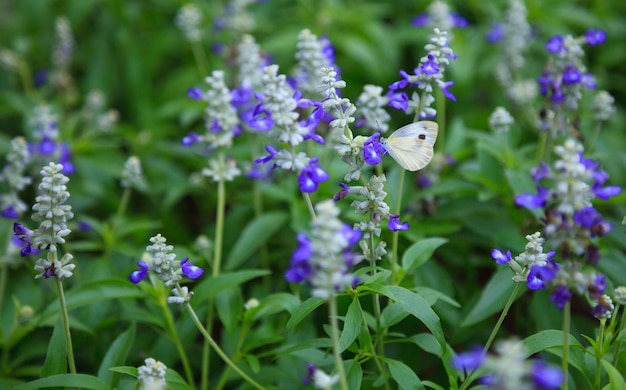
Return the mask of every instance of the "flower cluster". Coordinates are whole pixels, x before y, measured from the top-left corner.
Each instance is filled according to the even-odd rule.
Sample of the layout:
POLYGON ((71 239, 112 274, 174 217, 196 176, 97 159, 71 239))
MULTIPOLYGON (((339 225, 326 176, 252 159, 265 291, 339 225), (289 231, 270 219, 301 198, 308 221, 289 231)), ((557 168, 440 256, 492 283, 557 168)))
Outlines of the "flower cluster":
POLYGON ((197 279, 204 273, 203 269, 189 262, 189 258, 186 257, 179 261, 176 261, 176 255, 172 252, 174 246, 166 245, 166 238, 158 234, 150 239, 152 245, 148 245, 141 261, 138 262, 139 269, 131 273, 129 280, 136 284, 148 276, 148 272, 152 272, 161 280, 165 282, 165 286, 175 286, 171 291, 172 295, 168 299, 168 303, 184 303, 189 301, 193 295, 186 286, 181 287, 179 283, 184 275, 191 279, 197 279))
POLYGON ((201 9, 196 5, 192 3, 189 3, 184 5, 179 9, 175 18, 175 24, 183 33, 186 39, 191 42, 197 42, 201 40, 203 35, 202 30, 203 15, 201 9))
POLYGON ((542 124, 543 127, 550 127, 553 137, 564 132, 569 128, 570 121, 567 116, 566 112, 575 112, 578 108, 578 103, 582 96, 582 88, 595 89, 597 85, 592 74, 588 72, 583 62, 584 55, 583 44, 598 45, 604 42, 607 35, 601 30, 590 29, 584 36, 575 38, 570 35, 564 36, 558 35, 549 39, 545 46, 547 51, 553 55, 547 66, 537 80, 540 88, 540 93, 548 100, 550 109, 553 115, 549 115, 552 123, 542 124))
POLYGON ((59 142, 59 131, 57 127, 57 116, 49 105, 41 104, 34 108, 32 117, 29 120, 29 124, 33 129, 33 138, 35 142, 29 145, 29 150, 33 157, 37 162, 45 163, 56 160, 62 166, 64 174, 71 174, 75 172, 75 168, 71 161, 71 154, 67 142, 59 142))
POLYGON ((224 16, 217 18, 214 22, 214 31, 226 30, 234 35, 236 40, 238 36, 240 36, 253 30, 255 26, 255 20, 253 16, 247 8, 252 4, 260 0, 230 0, 226 2, 224 9, 224 16))
POLYGON ((56 17, 55 24, 54 46, 52 54, 52 61, 54 68, 50 74, 49 78, 52 85, 53 86, 63 92, 63 96, 70 102, 73 102, 78 96, 74 81, 69 72, 69 68, 75 48, 73 33, 68 19, 64 16, 56 17))
POLYGON ((307 375, 302 379, 303 384, 307 385, 312 381, 315 388, 320 389, 329 389, 340 380, 338 374, 332 375, 328 374, 311 363, 307 363, 307 375))
POLYGON ((144 390, 166 390, 166 383, 165 376, 167 368, 163 363, 152 358, 146 358, 144 361, 145 364, 137 368, 138 375, 139 389, 144 390))
POLYGON ((321 103, 313 100, 303 98, 300 91, 295 91, 288 85, 285 75, 278 74, 278 65, 270 65, 264 69, 264 74, 262 79, 263 89, 262 94, 256 97, 261 101, 255 109, 252 121, 248 123, 253 128, 269 130, 268 135, 287 145, 286 149, 276 149, 271 145, 266 145, 266 150, 269 154, 256 160, 255 164, 264 164, 272 161, 275 167, 298 173, 299 190, 306 193, 315 192, 320 184, 329 178, 328 174, 317 164, 318 159, 308 157, 305 152, 297 152, 296 147, 306 140, 311 139, 324 145, 325 140, 313 132, 325 113, 321 103), (312 109, 307 119, 298 121, 299 115, 297 108, 312 109), (260 121, 255 126, 254 121, 260 121), (260 122, 263 127, 258 126, 260 122))
POLYGON ((122 187, 127 188, 135 188, 139 189, 145 186, 144 178, 142 173, 141 162, 139 158, 135 156, 131 156, 126 161, 123 169, 121 183, 122 187))
POLYGON ((425 48, 428 52, 427 56, 421 58, 419 66, 414 69, 413 75, 401 70, 402 80, 390 84, 387 96, 389 100, 389 106, 404 111, 408 114, 414 113, 419 119, 434 118, 436 114, 436 110, 430 106, 434 101, 433 91, 436 87, 441 90, 445 96, 451 100, 456 101, 455 96, 447 89, 453 85, 454 81, 444 81, 444 73, 451 60, 456 58, 448 44, 447 32, 434 28, 435 34, 425 48), (410 85, 416 86, 421 93, 414 91, 409 101, 407 93, 400 90, 410 85))
POLYGON ((335 62, 334 48, 327 37, 319 38, 308 29, 304 29, 299 33, 298 38, 297 49, 295 57, 298 63, 294 79, 298 88, 306 97, 317 98, 319 93, 319 80, 323 77, 323 68, 333 68, 337 71, 337 67, 334 62, 335 62))
POLYGON ((60 164, 50 163, 41 170, 42 180, 38 187, 38 195, 32 208, 34 212, 32 216, 33 221, 39 222, 39 227, 33 231, 18 223, 13 224, 15 236, 20 242, 22 248, 20 254, 24 256, 37 253, 41 250, 48 251, 47 257, 38 259, 34 267, 39 273, 36 278, 45 277, 43 278, 55 277, 62 279, 72 276, 75 265, 70 263, 74 256, 66 252, 59 261, 57 252, 58 246, 65 243, 65 237, 71 233, 66 222, 74 217, 70 205, 64 205, 65 201, 70 197, 66 185, 69 180, 62 172, 63 168, 60 164))
POLYGON ((358 120, 356 126, 366 131, 370 132, 379 131, 384 134, 389 130, 389 122, 391 118, 389 114, 384 108, 390 102, 387 96, 383 95, 383 87, 368 84, 364 86, 363 91, 357 99, 359 110, 358 120))
POLYGON ((301 232, 297 236, 298 247, 292 254, 291 265, 285 276, 287 281, 293 283, 300 283, 305 281, 312 286, 312 295, 324 299, 328 299, 336 293, 354 285, 358 280, 349 272, 349 268, 361 261, 361 257, 352 253, 350 249, 360 238, 360 232, 341 222, 338 218, 340 211, 333 201, 327 200, 316 205, 317 216, 311 223, 311 230, 310 235, 301 232))
POLYGON ((104 93, 99 90, 91 90, 86 97, 84 106, 82 110, 82 115, 86 123, 87 128, 96 130, 100 132, 107 133, 111 131, 119 119, 119 113, 114 109, 106 110, 104 93))
POLYGON ((497 133, 507 133, 514 122, 514 119, 506 109, 502 107, 497 107, 490 116, 489 119, 489 125, 492 130, 497 133))
POLYGON ((21 214, 27 210, 28 206, 19 197, 19 192, 32 182, 32 178, 25 175, 25 171, 31 157, 26 141, 23 137, 17 137, 11 140, 11 148, 6 157, 7 162, 0 173, 0 183, 4 183, 6 192, 0 193, 0 216, 7 218, 16 219, 21 214))
POLYGON ((480 347, 467 352, 461 353, 454 357, 452 363, 455 368, 468 374, 477 370, 483 374, 479 380, 481 384, 490 389, 508 390, 529 389, 556 389, 560 387, 563 380, 563 374, 559 368, 548 365, 543 361, 538 359, 532 360, 527 359, 528 354, 520 342, 513 340, 499 342, 495 347, 495 354, 485 355, 480 347))
POLYGON ((607 121, 616 111, 615 105, 615 100, 613 96, 606 91, 602 90, 596 93, 594 97, 592 105, 592 109, 594 120, 599 121, 607 121))
POLYGON ((439 0, 435 0, 430 4, 426 13, 423 13, 411 19, 411 25, 418 27, 426 27, 437 28, 448 31, 455 27, 458 28, 464 28, 469 25, 468 21, 455 12, 451 13, 447 4, 439 0))
POLYGON ((515 197, 515 204, 531 209, 541 208, 545 210, 545 222, 544 235, 551 240, 553 247, 560 248, 562 256, 567 259, 571 255, 584 256, 589 263, 594 265, 598 262, 600 255, 597 247, 591 242, 591 238, 604 236, 612 230, 612 225, 602 219, 601 214, 591 206, 591 201, 595 198, 606 200, 620 193, 621 187, 605 185, 609 177, 607 172, 601 169, 598 162, 583 157, 583 146, 572 139, 567 139, 564 144, 555 147, 555 153, 560 157, 554 164, 552 169, 542 162, 532 173, 533 180, 537 182, 550 179, 554 185, 552 190, 540 184, 537 186, 538 194, 522 194, 515 197))

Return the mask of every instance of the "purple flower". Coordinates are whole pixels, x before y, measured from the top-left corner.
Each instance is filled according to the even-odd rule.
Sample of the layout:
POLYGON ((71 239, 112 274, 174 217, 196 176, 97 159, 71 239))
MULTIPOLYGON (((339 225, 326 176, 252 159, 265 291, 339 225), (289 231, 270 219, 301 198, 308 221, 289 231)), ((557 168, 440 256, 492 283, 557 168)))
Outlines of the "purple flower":
POLYGON ((592 315, 596 318, 604 318, 610 309, 604 305, 600 303, 597 304, 597 305, 592 308, 592 315))
POLYGON ((258 104, 254 109, 251 114, 244 115, 247 118, 243 118, 250 127, 256 130, 261 131, 265 131, 269 130, 273 127, 274 123, 271 112, 263 108, 262 104, 258 104))
POLYGON ((429 16, 427 13, 423 13, 419 15, 413 18, 412 18, 410 23, 412 26, 419 27, 426 27, 429 21, 429 16))
POLYGON ((476 370, 482 365, 485 359, 481 347, 478 346, 467 352, 460 353, 453 357, 452 361, 452 365, 458 370, 468 373, 474 372, 476 370))
POLYGON ((374 165, 381 163, 385 148, 382 145, 378 140, 380 133, 375 131, 363 144, 363 152, 364 160, 367 164, 374 165))
POLYGON ((201 89, 197 87, 192 87, 187 90, 187 96, 193 100, 202 100, 204 95, 201 89))
POLYGON ((540 88, 540 92, 542 96, 546 96, 552 85, 552 73, 544 70, 541 76, 537 78, 537 82, 539 83, 540 88))
POLYGON ((574 65, 571 64, 567 65, 563 72, 562 76, 562 80, 563 84, 570 85, 579 84, 582 80, 582 75, 578 69, 574 66, 574 65))
POLYGON ((242 84, 235 88, 230 91, 231 99, 231 104, 236 108, 246 107, 245 106, 251 103, 254 92, 247 84, 242 84))
POLYGON ((75 173, 75 167, 71 160, 72 155, 69 149, 67 142, 60 143, 59 154, 59 158, 58 163, 63 165, 62 174, 69 175, 75 173))
POLYGON ((555 277, 557 273, 559 268, 558 263, 549 259, 547 264, 542 266, 538 265, 533 265, 527 277, 527 287, 531 290, 540 290, 546 289, 547 283, 551 281, 555 277))
POLYGON ((19 254, 23 257, 33 254, 39 254, 40 250, 32 246, 32 237, 34 232, 26 227, 19 223, 15 222, 13 226, 14 235, 19 241, 22 248, 19 254))
POLYGON ((299 233, 296 238, 298 246, 292 255, 290 267, 285 276, 286 280, 291 283, 300 283, 309 278, 313 271, 308 262, 312 255, 312 243, 304 233, 299 233))
POLYGON ((88 232, 92 230, 93 228, 91 224, 85 221, 78 221, 77 225, 78 225, 79 230, 83 231, 84 232, 88 232))
POLYGON ((558 35, 549 39, 545 46, 546 50, 549 52, 557 54, 565 51, 566 49, 564 43, 564 37, 559 35, 558 35))
POLYGON ((573 218, 574 222, 579 224, 581 226, 586 229, 591 229, 595 224, 599 223, 602 219, 601 214, 594 209, 594 208, 590 206, 577 211, 573 218))
POLYGON ((559 309, 563 309, 566 303, 571 299, 572 293, 568 290, 566 286, 562 285, 558 285, 550 297, 550 301, 554 303, 559 309))
POLYGON ((603 30, 589 29, 585 34, 585 38, 588 44, 591 45, 598 45, 603 43, 606 39, 606 34, 603 30))
POLYGON ((358 230, 353 229, 349 224, 344 224, 341 229, 341 233, 348 242, 348 246, 351 246, 355 244, 360 240, 361 236, 361 232, 358 230))
POLYGON ((298 176, 298 182, 300 191, 307 193, 315 192, 317 189, 319 184, 328 180, 330 177, 327 172, 326 172, 317 164, 318 158, 313 158, 309 160, 308 166, 304 167, 298 176))
POLYGON ((196 279, 200 277, 203 273, 205 271, 201 268, 189 262, 189 258, 185 257, 180 261, 180 265, 182 270, 182 273, 191 279, 196 279))
POLYGON ((506 253, 505 253, 498 249, 493 249, 491 253, 492 258, 496 261, 497 264, 508 264, 511 260, 512 262, 512 255, 509 249, 508 251, 507 249, 506 253))
POLYGON ((608 286, 606 280, 606 276, 602 274, 597 274, 595 278, 587 287, 590 299, 597 300, 602 296, 606 290, 608 286))
POLYGON ((341 190, 333 196, 333 200, 336 202, 340 200, 345 198, 349 193, 350 187, 344 183, 339 183, 340 187, 341 185, 341 190))
POLYGON ((595 89, 597 86, 597 82, 596 84, 595 78, 592 73, 587 73, 582 76, 582 80, 581 81, 583 85, 584 86, 589 89, 595 89))
POLYGON ((400 222, 399 217, 399 215, 391 214, 389 216, 388 223, 388 227, 390 230, 395 231, 408 230, 409 226, 408 222, 400 222))
POLYGON ((464 17, 460 16, 458 12, 454 12, 450 14, 450 16, 453 22, 454 27, 459 28, 464 28, 468 26, 469 22, 464 17))
POLYGON ((51 155, 55 153, 56 149, 56 144, 53 140, 46 136, 45 136, 36 147, 36 152, 42 155, 51 155))
POLYGON ((540 163, 539 167, 531 169, 531 174, 533 181, 538 181, 543 179, 547 177, 551 172, 550 168, 544 162, 540 162, 540 163))
POLYGON ((532 209, 544 207, 547 203, 547 199, 549 195, 549 190, 541 185, 537 186, 538 194, 520 194, 515 197, 515 204, 529 209, 532 209))
POLYGON ((132 283, 137 284, 147 276, 149 269, 149 265, 142 261, 140 261, 136 264, 140 267, 139 268, 138 270, 134 271, 130 274, 129 279, 132 283))
POLYGON ((541 389, 556 389, 560 387, 563 381, 563 373, 559 368, 547 365, 542 360, 538 360, 534 362, 532 367, 531 376, 536 385, 541 389))
POLYGON ((0 215, 3 217, 11 219, 15 219, 19 217, 19 214, 16 209, 14 205, 8 205, 1 211, 0 215))
POLYGON ((264 163, 266 163, 272 160, 278 152, 274 147, 270 145, 265 145, 265 150, 269 153, 267 156, 261 157, 253 161, 257 164, 264 163))
POLYGON ((389 106, 398 110, 405 111, 408 109, 409 100, 408 95, 404 92, 393 92, 389 91, 386 95, 389 102, 388 104, 389 106))
POLYGON ((186 136, 182 138, 181 144, 186 147, 189 147, 202 140, 202 136, 194 132, 189 132, 186 136))
POLYGON ((422 73, 429 75, 433 75, 439 73, 440 69, 439 64, 438 66, 437 62, 432 54, 427 55, 427 61, 421 64, 420 69, 422 73))
POLYGON ((491 43, 495 43, 502 40, 504 37, 504 29, 501 23, 493 22, 492 25, 491 30, 487 33, 486 38, 487 42, 491 43))
POLYGON ((611 186, 601 187, 594 184, 592 187, 592 192, 599 198, 603 200, 607 200, 611 197, 615 196, 621 193, 621 187, 617 186, 611 186))
POLYGON ((303 377, 302 382, 304 385, 308 385, 312 380, 314 375, 317 370, 317 367, 312 363, 307 363, 307 373, 305 377, 303 377))
POLYGON ((452 81, 448 81, 441 83, 440 88, 440 89, 447 98, 455 102, 457 101, 456 97, 448 90, 448 87, 450 87, 455 83, 452 81))

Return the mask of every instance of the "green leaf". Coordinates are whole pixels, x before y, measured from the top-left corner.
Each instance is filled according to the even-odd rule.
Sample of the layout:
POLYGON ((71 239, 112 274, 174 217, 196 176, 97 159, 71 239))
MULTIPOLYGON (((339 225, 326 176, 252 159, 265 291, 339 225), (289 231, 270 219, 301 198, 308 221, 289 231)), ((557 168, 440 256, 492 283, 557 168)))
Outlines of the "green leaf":
POLYGON ((347 379, 349 389, 360 389, 362 381, 363 375, 363 371, 361 366, 359 362, 355 360, 348 360, 344 362, 347 379))
POLYGON ((100 365, 97 377, 110 384, 111 388, 116 388, 118 385, 119 375, 110 371, 108 367, 116 366, 124 363, 134 341, 136 328, 135 323, 132 323, 128 330, 119 335, 107 351, 100 365))
POLYGON ((604 368, 607 372, 609 379, 609 390, 621 390, 626 389, 626 382, 625 382, 622 374, 611 364, 605 360, 601 360, 602 364, 604 368))
POLYGON ((410 369, 407 365, 400 361, 387 358, 383 358, 389 368, 390 373, 393 378, 398 384, 401 390, 408 389, 424 389, 424 387, 420 380, 413 370, 410 369))
POLYGON ((389 305, 383 309, 381 316, 381 328, 388 328, 400 322, 410 314, 404 310, 403 306, 398 303, 394 302, 389 305))
POLYGON ((16 390, 23 390, 38 389, 56 387, 67 387, 84 389, 103 390, 109 390, 110 388, 104 381, 94 376, 83 374, 60 374, 39 379, 23 384, 19 385, 14 388, 16 390))
POLYGON ((283 212, 274 212, 265 214, 255 219, 249 224, 248 224, 239 237, 226 261, 224 265, 224 270, 232 270, 237 268, 243 263, 259 248, 281 228, 284 226, 288 219, 288 214, 283 212))
POLYGON ((260 319, 260 318, 284 311, 292 312, 301 302, 293 294, 285 293, 274 293, 262 299, 257 308, 251 308, 245 312, 245 316, 253 316, 254 319, 260 319))
MULTIPOLYGON (((503 267, 495 273, 482 291, 479 301, 477 303, 466 317, 461 324, 462 327, 475 324, 481 321, 504 308, 505 305, 515 287, 515 283, 511 278, 512 273, 508 267, 503 267)), ((521 288, 515 300, 525 292, 525 288, 521 288)))
POLYGON ((402 256, 402 267, 408 271, 419 267, 431 258, 436 249, 448 241, 447 239, 437 237, 433 237, 418 241, 409 247, 402 256))
POLYGON ((61 317, 59 316, 48 344, 48 349, 46 354, 46 358, 43 365, 41 373, 41 377, 49 377, 54 375, 67 373, 68 368, 67 355, 67 350, 64 329, 61 317))
POLYGON ((216 308, 218 316, 227 330, 232 331, 235 327, 242 312, 244 303, 240 291, 236 288, 232 287, 222 291, 216 295, 215 303, 216 301, 216 308))
POLYGON ((341 353, 348 348, 356 339, 360 332, 363 319, 363 314, 357 297, 355 297, 349 307, 346 314, 343 328, 341 332, 339 343, 339 349, 341 353))
POLYGON ((193 302, 196 304, 203 302, 214 296, 221 291, 243 283, 249 280, 262 276, 270 274, 270 271, 264 270, 245 270, 229 273, 223 273, 215 277, 210 277, 205 279, 194 288, 194 298, 193 302))
POLYGON ((373 284, 370 285, 360 286, 356 289, 368 289, 390 298, 402 306, 405 310, 423 323, 431 332, 440 344, 442 348, 445 348, 446 343, 439 317, 437 315, 423 298, 417 294, 405 288, 398 286, 388 286, 373 284))
POLYGON ((433 335, 426 333, 417 334, 412 336, 407 339, 415 344, 423 350, 434 355, 441 357, 442 355, 442 351, 441 347, 437 342, 433 335))
MULTIPOLYGON (((562 347, 564 339, 564 333, 559 330, 545 330, 530 336, 521 341, 521 343, 524 347, 527 357, 550 348, 562 347)), ((582 348, 581 344, 573 337, 569 336, 568 341, 570 346, 582 348)))
POLYGON ((291 314, 291 316, 286 325, 286 330, 292 330, 313 311, 318 307, 322 305, 325 301, 323 299, 315 297, 311 297, 299 305, 291 314))

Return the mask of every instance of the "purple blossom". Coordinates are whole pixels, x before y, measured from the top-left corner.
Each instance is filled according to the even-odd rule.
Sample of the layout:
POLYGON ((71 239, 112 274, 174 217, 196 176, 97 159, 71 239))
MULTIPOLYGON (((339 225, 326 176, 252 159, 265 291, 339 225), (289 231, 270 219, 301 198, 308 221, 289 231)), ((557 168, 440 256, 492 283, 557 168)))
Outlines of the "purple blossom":
POLYGON ((563 381, 563 373, 559 368, 547 365, 542 360, 538 360, 534 362, 532 367, 531 376, 536 385, 541 389, 556 389, 560 387, 563 381))
POLYGON ((309 278, 313 271, 308 262, 312 255, 312 243, 304 233, 299 233, 296 238, 298 246, 292 255, 290 267, 285 276, 286 280, 291 283, 300 283, 309 278))
POLYGON ((278 152, 272 145, 267 145, 266 144, 265 149, 268 153, 268 155, 257 159, 253 162, 257 163, 255 164, 266 163, 272 160, 278 152))
POLYGON ((56 149, 56 144, 53 140, 46 136, 44 136, 42 140, 40 142, 36 147, 36 152, 42 155, 51 155, 55 153, 56 149))
POLYGON ((68 175, 75 173, 75 167, 71 160, 72 154, 66 141, 60 144, 59 152, 59 156, 58 163, 63 165, 62 173, 68 175))
POLYGON ((202 136, 194 132, 190 132, 184 137, 183 137, 181 142, 184 147, 189 147, 202 140, 202 136))
POLYGON ((564 37, 559 35, 558 35, 549 39, 545 46, 546 50, 549 52, 557 54, 560 53, 565 52, 566 50, 564 43, 564 37))
POLYGON ((304 385, 308 385, 312 380, 314 375, 317 370, 317 367, 312 363, 307 363, 307 373, 305 377, 303 377, 302 382, 304 385))
POLYGON ((501 41, 504 37, 504 29, 501 23, 493 22, 491 28, 487 34, 486 37, 487 42, 491 43, 495 43, 501 41))
POLYGON ((204 95, 204 94, 200 88, 196 87, 192 87, 187 90, 187 96, 193 100, 202 100, 204 95))
POLYGON ((353 229, 349 224, 344 224, 341 229, 341 233, 348 242, 348 246, 353 246, 355 244, 360 240, 361 236, 361 232, 358 230, 353 229))
POLYGON ((536 182, 541 180, 549 176, 551 172, 551 170, 550 169, 546 163, 541 161, 539 167, 531 169, 531 174, 532 180, 536 182))
POLYGON ((389 215, 388 224, 388 228, 393 231, 397 231, 408 230, 409 226, 408 222, 400 222, 399 217, 399 215, 391 214, 389 215))
POLYGON ((421 64, 420 69, 422 73, 429 75, 433 75, 439 73, 440 69, 440 68, 435 58, 432 54, 428 54, 427 59, 428 60, 421 64))
POLYGON ((239 108, 244 107, 250 104, 254 95, 254 92, 248 85, 242 84, 235 88, 230 91, 231 99, 231 103, 235 108, 239 108))
POLYGON ((491 253, 492 258, 496 261, 497 264, 508 264, 511 260, 512 262, 512 255, 509 249, 508 251, 507 249, 506 253, 505 253, 498 249, 493 249, 491 253))
POLYGON ((563 309, 565 305, 571 298, 572 294, 565 285, 557 285, 554 291, 550 297, 550 301, 554 303, 559 309, 563 309))
POLYGON ((592 73, 587 73, 582 76, 582 80, 581 81, 584 87, 588 88, 589 89, 595 89, 597 86, 597 82, 596 84, 595 78, 592 73))
POLYGON ((601 274, 597 274, 594 279, 587 287, 590 299, 597 300, 602 296, 606 290, 608 286, 605 275, 601 274))
POLYGON ((440 84, 440 89, 447 98, 455 102, 457 101, 456 97, 448 90, 448 87, 450 87, 455 83, 452 81, 447 81, 440 84))
POLYGON ((473 372, 479 368, 483 364, 485 357, 482 351, 482 347, 476 346, 472 350, 455 355, 452 360, 452 364, 456 369, 464 372, 467 374, 473 372))
POLYGON ((527 277, 527 288, 531 290, 541 290, 546 289, 548 283, 553 280, 556 275, 558 271, 559 267, 558 263, 552 260, 548 260, 547 265, 533 265, 527 277))
POLYGON ((540 185, 537 186, 538 194, 520 194, 515 197, 515 204, 529 209, 541 208, 546 206, 549 193, 548 189, 540 185))
POLYGON ((617 186, 611 186, 601 187, 598 185, 594 184, 591 189, 594 194, 599 198, 603 200, 608 200, 608 199, 621 193, 621 187, 617 186))
POLYGON ((139 268, 138 270, 134 271, 130 274, 129 279, 132 283, 137 284, 142 280, 147 277, 147 276, 149 269, 149 265, 142 261, 140 261, 136 264, 140 267, 139 268))
POLYGON ((568 85, 572 85, 580 83, 582 80, 582 75, 578 69, 574 65, 570 64, 564 68, 562 76, 562 80, 563 84, 568 85))
POLYGON ((573 218, 574 222, 579 224, 581 226, 586 229, 591 229, 593 226, 602 221, 602 217, 600 213, 590 206, 577 211, 573 218))
POLYGON ((180 262, 181 269, 183 274, 189 278, 192 279, 196 279, 200 277, 203 273, 205 271, 201 268, 189 262, 189 258, 185 256, 180 262))
POLYGON ((341 190, 333 196, 333 200, 336 202, 340 200, 345 198, 349 193, 350 187, 344 183, 339 183, 340 187, 341 185, 341 190))
POLYGON ((429 21, 429 15, 426 13, 422 13, 415 17, 411 19, 411 20, 410 24, 415 27, 424 27, 428 25, 429 21))
POLYGON ((328 180, 330 177, 327 172, 326 172, 317 164, 318 158, 313 158, 309 160, 308 166, 304 167, 298 176, 298 182, 300 191, 307 193, 315 192, 317 189, 319 184, 328 180))
POLYGON ((381 143, 378 140, 380 133, 375 131, 363 144, 363 152, 364 160, 367 164, 372 165, 376 165, 382 162, 382 156, 385 150, 381 143))
POLYGON ((601 303, 596 304, 592 309, 592 315, 596 318, 604 318, 610 309, 601 303))
POLYGON ((33 247, 32 238, 34 232, 23 225, 19 223, 15 222, 13 226, 14 235, 19 241, 22 248, 20 252, 20 256, 24 257, 28 255, 34 255, 39 253, 41 251, 38 249, 33 247))
POLYGON ((11 219, 15 219, 19 217, 19 214, 16 209, 14 205, 10 204, 11 205, 7 205, 1 212, 0 215, 2 215, 2 217, 11 219))
POLYGON ((453 22, 454 27, 459 28, 466 28, 469 24, 468 20, 460 15, 458 12, 454 12, 450 14, 450 16, 453 22))
POLYGON ((244 119, 249 126, 254 129, 260 131, 266 131, 271 129, 274 125, 273 117, 270 111, 264 108, 260 102, 254 109, 251 113, 251 115, 247 113, 244 119))
POLYGON ((409 100, 408 95, 404 92, 393 92, 389 91, 386 95, 389 102, 388 105, 393 108, 398 110, 405 111, 408 109, 409 100))
POLYGON ((552 85, 552 73, 544 70, 541 76, 537 78, 537 82, 539 83, 540 87, 540 92, 542 96, 546 96, 552 85))
POLYGON ((603 30, 595 29, 589 29, 585 34, 585 38, 588 44, 591 45, 598 45, 603 43, 606 39, 606 34, 603 30))

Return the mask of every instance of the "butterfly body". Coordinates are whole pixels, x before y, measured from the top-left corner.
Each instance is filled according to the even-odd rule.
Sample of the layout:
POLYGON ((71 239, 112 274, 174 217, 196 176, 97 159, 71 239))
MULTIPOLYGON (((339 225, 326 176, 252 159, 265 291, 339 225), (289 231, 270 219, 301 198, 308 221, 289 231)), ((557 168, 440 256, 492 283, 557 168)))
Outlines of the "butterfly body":
POLYGON ((386 139, 381 139, 381 144, 392 158, 406 170, 415 171, 422 169, 431 161, 434 153, 433 147, 438 134, 438 126, 436 122, 428 121, 421 121, 406 125, 397 130, 386 139))

